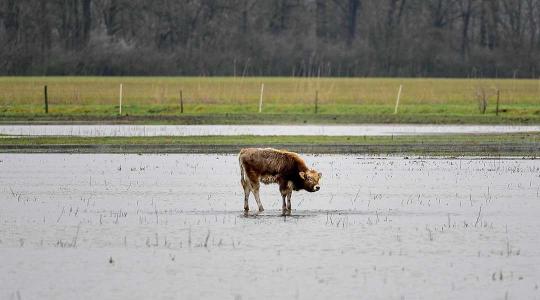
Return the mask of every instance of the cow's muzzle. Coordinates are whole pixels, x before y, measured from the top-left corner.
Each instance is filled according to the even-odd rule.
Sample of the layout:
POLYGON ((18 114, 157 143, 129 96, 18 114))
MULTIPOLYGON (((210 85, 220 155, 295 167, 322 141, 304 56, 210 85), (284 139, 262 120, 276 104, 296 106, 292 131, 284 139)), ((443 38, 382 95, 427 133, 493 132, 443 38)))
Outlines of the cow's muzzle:
POLYGON ((314 187, 315 192, 316 191, 319 191, 320 189, 320 185, 319 187, 318 185, 314 187))

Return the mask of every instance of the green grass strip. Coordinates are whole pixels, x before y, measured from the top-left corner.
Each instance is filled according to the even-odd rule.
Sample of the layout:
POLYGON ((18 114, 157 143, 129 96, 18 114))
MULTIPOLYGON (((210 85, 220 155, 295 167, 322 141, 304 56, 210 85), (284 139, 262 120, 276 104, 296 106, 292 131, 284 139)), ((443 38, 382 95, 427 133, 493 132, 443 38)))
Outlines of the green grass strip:
POLYGON ((40 137, 30 137, 0 136, 0 153, 156 153, 237 153, 242 147, 271 147, 305 153, 336 154, 389 154, 435 156, 482 156, 540 157, 540 133, 521 133, 517 134, 480 134, 396 136, 205 136, 173 137, 169 136, 157 137, 68 137, 64 136, 40 137))
POLYGON ((179 144, 202 145, 236 145, 243 144, 266 145, 279 144, 283 145, 290 144, 331 145, 335 144, 352 145, 375 145, 428 144, 468 144, 497 143, 540 143, 540 133, 520 133, 518 134, 480 134, 438 135, 392 136, 251 136, 247 135, 237 136, 189 136, 185 137, 179 136, 137 137, 68 137, 64 136, 38 137, 23 137, 3 136, 0 140, 0 145, 53 145, 70 144, 74 145, 105 144, 135 145, 140 144, 179 144))

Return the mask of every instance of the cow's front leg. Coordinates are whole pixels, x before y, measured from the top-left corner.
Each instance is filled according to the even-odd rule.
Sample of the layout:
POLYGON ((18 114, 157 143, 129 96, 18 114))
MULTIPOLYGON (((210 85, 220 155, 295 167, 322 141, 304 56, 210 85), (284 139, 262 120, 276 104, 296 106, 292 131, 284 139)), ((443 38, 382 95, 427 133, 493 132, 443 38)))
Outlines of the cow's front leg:
POLYGON ((287 208, 286 206, 289 216, 291 213, 291 202, 292 190, 289 190, 286 196, 287 200, 287 208))
POLYGON ((287 197, 292 190, 290 182, 284 181, 286 180, 281 180, 279 184, 280 186, 280 191, 282 198, 282 215, 287 215, 289 211, 287 207, 286 200, 287 197))
POLYGON ((283 191, 281 191, 282 199, 283 203, 282 201, 282 215, 286 215, 287 211, 286 200, 287 193, 283 191))

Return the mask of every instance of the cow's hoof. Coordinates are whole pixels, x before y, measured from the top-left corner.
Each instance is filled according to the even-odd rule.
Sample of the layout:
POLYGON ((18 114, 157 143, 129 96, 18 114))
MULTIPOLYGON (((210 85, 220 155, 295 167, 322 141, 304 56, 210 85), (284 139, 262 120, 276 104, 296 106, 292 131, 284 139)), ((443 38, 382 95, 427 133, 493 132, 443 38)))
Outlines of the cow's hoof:
POLYGON ((249 214, 249 209, 245 209, 244 212, 244 216, 248 216, 249 214))
POLYGON ((259 213, 260 213, 264 212, 264 208, 262 207, 259 208, 259 213))

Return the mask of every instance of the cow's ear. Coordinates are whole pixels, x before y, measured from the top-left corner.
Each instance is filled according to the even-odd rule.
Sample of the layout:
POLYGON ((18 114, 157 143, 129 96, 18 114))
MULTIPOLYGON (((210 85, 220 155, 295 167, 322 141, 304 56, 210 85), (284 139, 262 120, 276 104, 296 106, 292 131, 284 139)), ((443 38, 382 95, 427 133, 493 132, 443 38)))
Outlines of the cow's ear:
POLYGON ((322 176, 322 173, 320 171, 318 174, 319 178, 323 177, 322 176))
POLYGON ((299 175, 301 179, 305 179, 305 172, 299 172, 299 175))

